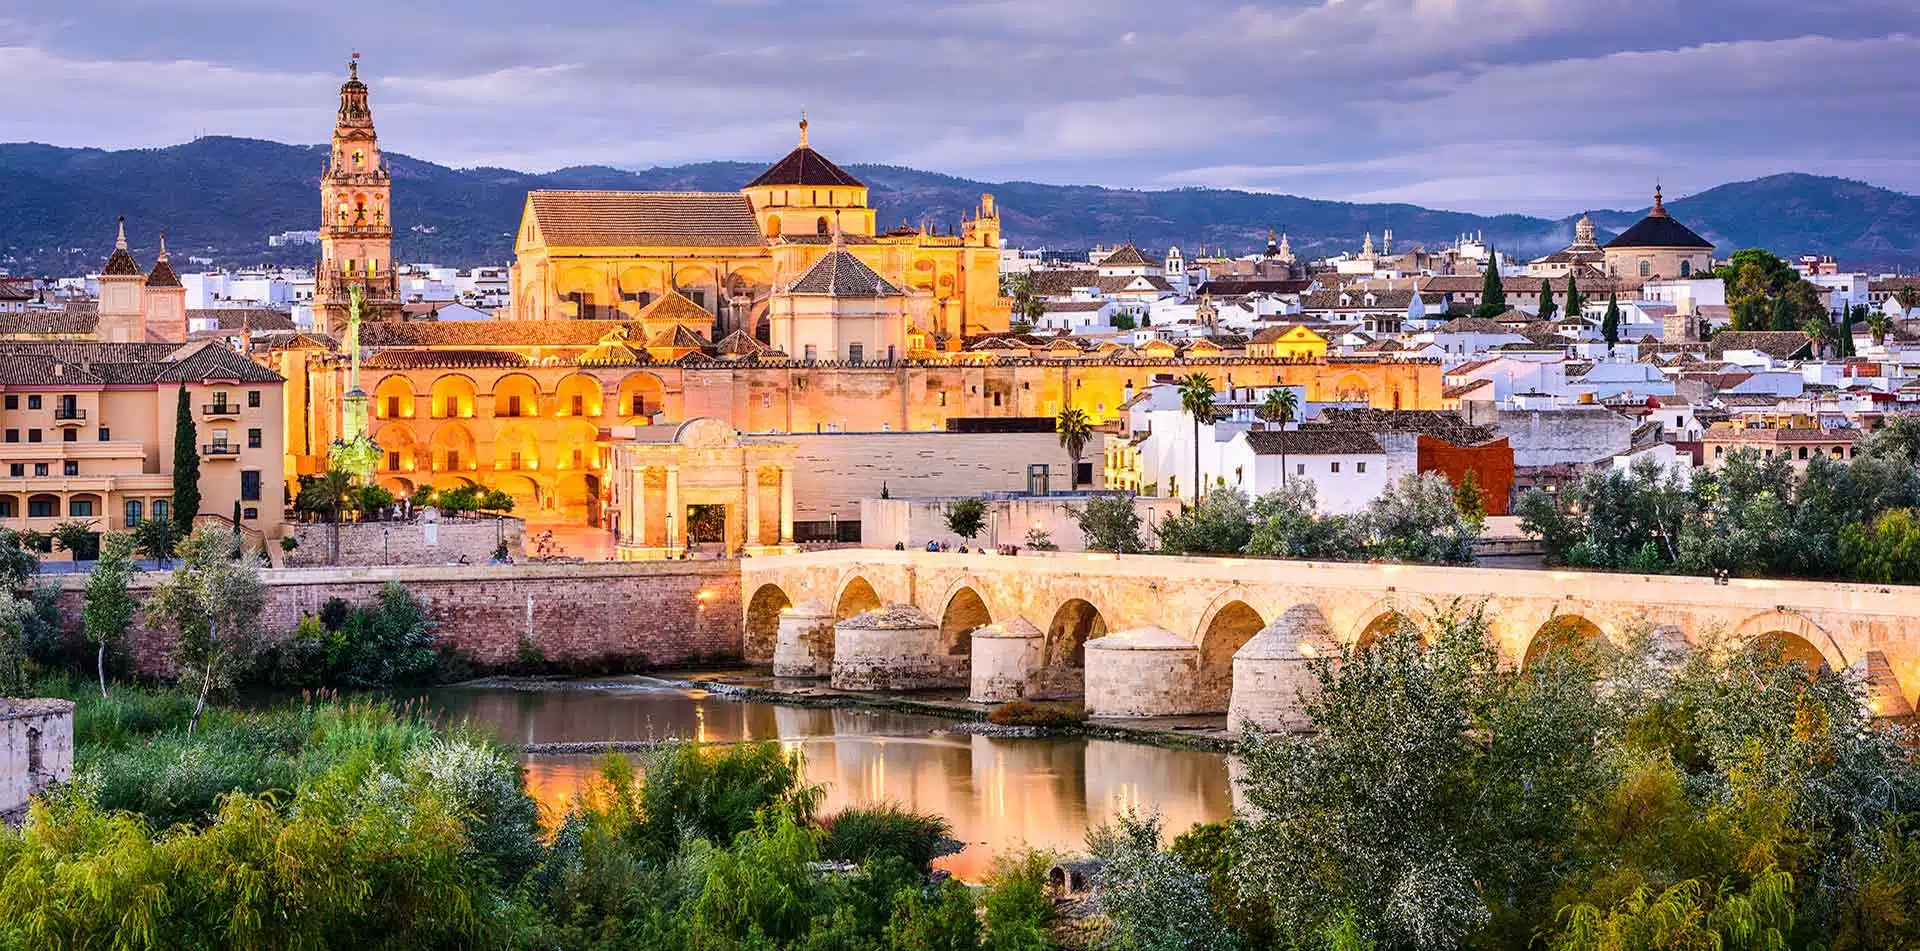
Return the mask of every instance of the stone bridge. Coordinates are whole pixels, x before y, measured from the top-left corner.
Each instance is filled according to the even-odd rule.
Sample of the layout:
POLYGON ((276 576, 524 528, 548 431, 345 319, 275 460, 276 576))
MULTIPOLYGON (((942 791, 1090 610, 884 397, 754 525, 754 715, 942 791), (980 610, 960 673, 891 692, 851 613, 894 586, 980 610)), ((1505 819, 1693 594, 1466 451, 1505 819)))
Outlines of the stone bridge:
POLYGON ((912 689, 967 686, 980 701, 1082 695, 1096 717, 1233 713, 1233 719, 1278 726, 1291 724, 1308 656, 1358 645, 1462 598, 1488 603, 1493 638, 1507 662, 1523 665, 1559 644, 1596 637, 1618 641, 1644 630, 1675 649, 1717 637, 1740 643, 1769 643, 1800 662, 1856 671, 1865 676, 1876 715, 1911 714, 1920 690, 1920 587, 1572 572, 1077 553, 1002 555, 851 549, 742 560, 743 653, 787 676, 832 676, 835 685, 858 689, 912 689))

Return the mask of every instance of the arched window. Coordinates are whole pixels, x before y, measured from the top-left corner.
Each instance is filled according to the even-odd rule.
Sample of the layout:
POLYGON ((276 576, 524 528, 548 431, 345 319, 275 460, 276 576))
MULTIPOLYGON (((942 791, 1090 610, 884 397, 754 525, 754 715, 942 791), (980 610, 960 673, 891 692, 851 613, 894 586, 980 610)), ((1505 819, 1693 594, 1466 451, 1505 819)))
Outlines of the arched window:
POLYGON ((817 234, 822 235, 826 235, 830 233, 830 222, 828 216, 820 216, 816 222, 817 234))
POLYGON ((768 218, 767 232, 769 237, 779 237, 782 233, 782 228, 780 219, 776 214, 768 218))
POLYGON ((1690 261, 1682 261, 1680 267, 1679 273, 1682 278, 1690 277, 1692 272, 1692 266, 1690 261))
POLYGON ((1650 260, 1643 259, 1639 263, 1639 276, 1644 277, 1642 278, 1651 276, 1652 265, 1650 260))

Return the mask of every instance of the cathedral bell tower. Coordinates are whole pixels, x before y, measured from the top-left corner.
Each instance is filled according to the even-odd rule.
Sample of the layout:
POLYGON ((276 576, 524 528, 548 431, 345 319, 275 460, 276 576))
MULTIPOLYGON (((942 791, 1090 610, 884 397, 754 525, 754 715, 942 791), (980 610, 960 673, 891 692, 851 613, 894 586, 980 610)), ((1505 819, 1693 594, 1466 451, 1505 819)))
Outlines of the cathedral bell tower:
POLYGON ((321 259, 316 277, 314 310, 316 329, 329 334, 340 334, 347 321, 352 288, 360 288, 362 317, 367 320, 397 320, 401 303, 392 259, 391 175, 380 153, 366 85, 357 75, 358 52, 349 63, 349 78, 340 88, 338 112, 329 155, 320 180, 322 215, 320 231, 321 259))

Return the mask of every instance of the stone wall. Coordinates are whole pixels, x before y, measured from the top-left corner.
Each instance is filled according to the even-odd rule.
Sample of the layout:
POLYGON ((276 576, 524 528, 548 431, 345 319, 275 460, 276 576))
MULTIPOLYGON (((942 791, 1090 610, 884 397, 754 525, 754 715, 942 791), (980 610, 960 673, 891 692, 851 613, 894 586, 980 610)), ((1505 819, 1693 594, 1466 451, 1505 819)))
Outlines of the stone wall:
MULTIPOLYGON (((987 500, 985 526, 976 538, 969 540, 956 536, 945 526, 946 513, 955 499, 902 498, 897 490, 890 499, 867 498, 859 502, 862 547, 888 549, 899 543, 907 547, 924 549, 929 540, 945 542, 955 549, 963 545, 996 547, 1004 544, 1028 548, 1027 533, 1038 526, 1062 552, 1086 551, 1086 540, 1073 513, 1087 506, 1090 496, 1053 496, 987 500)), ((1158 545, 1153 527, 1179 512, 1182 503, 1178 499, 1135 496, 1132 502, 1141 523, 1141 536, 1148 546, 1158 545)))
MULTIPOLYGON (((862 500, 878 499, 884 486, 891 498, 922 498, 1026 491, 1028 464, 1047 464, 1051 492, 1068 491, 1073 461, 1060 446, 1058 436, 1052 432, 977 434, 921 431, 820 434, 798 433, 777 437, 795 446, 795 520, 807 521, 863 519, 862 500)), ((1080 488, 1100 488, 1105 435, 1094 434, 1081 459, 1092 464, 1094 483, 1080 488)))
POLYGON ((510 552, 520 553, 525 520, 517 518, 432 519, 425 517, 408 522, 297 523, 289 526, 299 546, 285 557, 285 567, 404 565, 448 565, 461 563, 485 565, 503 540, 510 552), (336 535, 338 540, 337 558, 333 547, 336 535))
POLYGON ((73 759, 73 702, 56 699, 0 699, 0 818, 11 819, 23 809, 33 795, 53 784, 65 782, 71 778, 73 759))
MULTIPOLYGON (((511 663, 519 656, 523 634, 552 661, 587 661, 609 657, 665 665, 739 656, 741 649, 740 571, 736 561, 707 561, 431 567, 419 566, 270 570, 262 572, 268 594, 261 627, 269 637, 289 632, 303 614, 317 613, 330 596, 365 603, 388 581, 399 582, 428 605, 440 639, 472 654, 483 666, 511 663)), ((171 636, 142 629, 134 633, 136 667, 147 674, 167 673, 171 636)), ((76 625, 83 603, 85 576, 62 576, 61 605, 68 622, 76 625)), ((157 578, 152 574, 136 578, 135 595, 144 599, 157 578)))
POLYGON ((1635 421, 1604 407, 1593 406, 1546 410, 1501 410, 1498 415, 1497 432, 1510 440, 1514 454, 1513 465, 1521 468, 1570 464, 1586 464, 1624 452, 1630 447, 1635 421))

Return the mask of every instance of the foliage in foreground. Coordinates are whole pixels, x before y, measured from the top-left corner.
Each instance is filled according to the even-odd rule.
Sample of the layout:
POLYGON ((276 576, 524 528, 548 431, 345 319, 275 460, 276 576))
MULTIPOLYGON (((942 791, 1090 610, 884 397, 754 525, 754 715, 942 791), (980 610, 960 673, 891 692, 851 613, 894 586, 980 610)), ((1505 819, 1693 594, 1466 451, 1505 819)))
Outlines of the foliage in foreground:
POLYGON ((1410 474, 1386 487, 1363 511, 1350 515, 1322 515, 1317 512, 1315 487, 1311 480, 1295 477, 1283 488, 1251 500, 1237 489, 1217 489, 1158 526, 1162 552, 1170 554, 1235 554, 1327 560, 1370 559, 1425 563, 1463 563, 1471 559, 1471 547, 1485 524, 1475 496, 1466 497, 1477 507, 1464 511, 1452 483, 1438 473, 1410 474))
POLYGON ((634 762, 611 756, 549 837, 543 837, 515 755, 476 735, 439 730, 418 715, 379 704, 320 703, 256 712, 209 709, 192 735, 193 695, 111 689, 107 698, 77 679, 37 687, 77 699, 78 780, 65 791, 35 804, 25 828, 0 832, 0 949, 330 948, 1001 949, 1046 949, 1052 908, 1044 893, 1045 857, 1010 858, 978 900, 967 887, 931 878, 928 864, 946 832, 944 821, 883 806, 815 819, 819 791, 803 784, 799 760, 769 743, 715 749, 673 744, 634 762), (851 874, 818 865, 827 858, 858 863, 851 874))
POLYGON ((1861 684, 1826 669, 1814 674, 1770 646, 1710 644, 1682 658, 1644 638, 1616 647, 1570 638, 1517 672, 1503 669, 1479 610, 1444 605, 1425 631, 1407 624, 1368 650, 1315 662, 1318 684, 1305 698, 1314 732, 1289 736, 1247 736, 1239 779, 1247 808, 1229 825, 1198 828, 1163 853, 1155 825, 1128 816, 1090 841, 1110 862, 1099 893, 1115 947, 1132 948, 1552 949, 1558 951, 1650 951, 1660 949, 1908 948, 1920 941, 1920 772, 1910 734, 1867 720, 1861 684))

